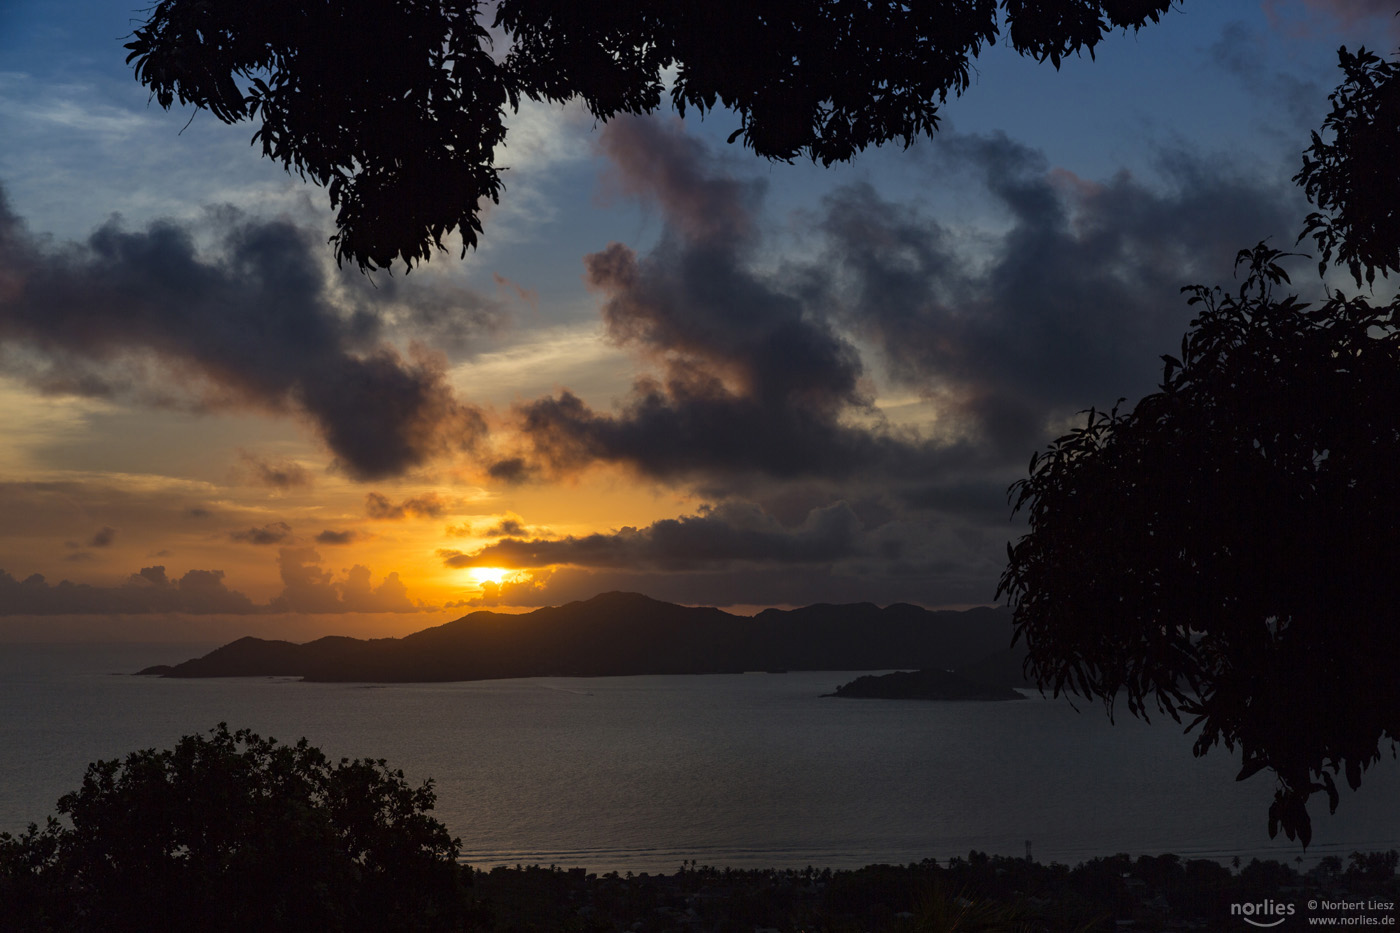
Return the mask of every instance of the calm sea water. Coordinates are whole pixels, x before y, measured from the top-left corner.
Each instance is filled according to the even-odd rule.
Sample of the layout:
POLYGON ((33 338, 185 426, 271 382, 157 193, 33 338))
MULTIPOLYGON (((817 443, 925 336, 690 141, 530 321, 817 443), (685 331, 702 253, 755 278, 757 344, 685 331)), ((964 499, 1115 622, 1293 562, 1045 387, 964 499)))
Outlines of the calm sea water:
POLYGON ((462 841, 465 860, 478 867, 518 863, 581 865, 595 871, 674 871, 683 860, 732 867, 849 866, 965 855, 971 849, 1022 856, 1028 839, 1038 860, 1074 863, 1099 854, 1175 852, 1184 857, 1292 859, 1400 847, 1400 768, 1387 756, 1329 818, 1323 799, 1313 803, 1314 843, 1308 849, 1266 836, 1266 809, 1274 788, 1265 775, 1236 784, 1237 761, 1222 749, 1196 760, 1179 725, 1123 719, 1112 726, 1098 705, 1077 713, 1062 699, 999 703, 930 703, 819 698, 855 673, 534 679, 427 685, 323 685, 284 679, 164 680, 126 676, 141 666, 183 660, 212 646, 72 646, 0 645, 0 831, 16 831, 50 813, 59 794, 77 788, 87 762, 146 747, 167 747, 184 734, 204 731, 221 720, 290 742, 304 735, 332 756, 383 757, 413 780, 435 779, 439 816, 462 841))

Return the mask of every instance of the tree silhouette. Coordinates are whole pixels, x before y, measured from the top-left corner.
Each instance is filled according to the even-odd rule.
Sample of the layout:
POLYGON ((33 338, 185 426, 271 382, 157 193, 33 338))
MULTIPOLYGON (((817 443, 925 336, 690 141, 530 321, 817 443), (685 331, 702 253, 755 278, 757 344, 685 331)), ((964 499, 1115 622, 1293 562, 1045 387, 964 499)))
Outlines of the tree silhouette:
POLYGON ((1361 286, 1364 267, 1366 281, 1373 284, 1376 272, 1400 271, 1400 131, 1400 62, 1386 62, 1363 47, 1353 56, 1345 47, 1339 51, 1340 65, 1347 79, 1329 98, 1334 107, 1323 125, 1330 138, 1314 133, 1301 170, 1295 178, 1320 211, 1309 214, 1300 240, 1312 233, 1321 253, 1318 272, 1323 273, 1334 254, 1361 286))
POLYGON ((498 200, 503 187, 494 152, 505 138, 507 109, 518 109, 521 99, 561 101, 580 97, 599 120, 662 107, 664 69, 675 68, 670 102, 679 113, 730 108, 740 121, 732 136, 766 158, 790 160, 801 154, 829 165, 876 143, 911 140, 936 130, 938 105, 967 88, 972 59, 1005 28, 1012 48, 1058 67, 1064 57, 1093 49, 1107 32, 1157 22, 1173 0, 925 0, 916 4, 819 0, 796 4, 771 0, 633 0, 585 4, 564 0, 499 0, 492 25, 510 38, 508 52, 497 58, 480 17, 488 5, 478 0, 361 0, 329 4, 264 0, 158 0, 127 46, 136 75, 162 107, 190 103, 226 122, 262 119, 254 137, 265 155, 326 187, 337 214, 336 256, 367 269, 426 260, 450 231, 460 230, 465 248, 478 242, 482 199, 498 200))
POLYGON ((185 736, 169 751, 146 750, 89 765, 81 789, 60 798, 57 809, 67 823, 50 817, 43 830, 32 824, 22 836, 0 835, 0 931, 197 931, 422 931, 462 929, 467 916, 462 886, 466 877, 455 863, 459 845, 429 813, 435 801, 430 782, 414 790, 382 761, 342 760, 334 766, 304 739, 291 747, 221 724, 207 736, 185 736))
MULTIPOLYGON (((1323 790, 1336 810, 1338 773, 1355 789, 1385 740, 1400 737, 1400 630, 1392 618, 1400 597, 1400 498, 1395 487, 1400 458, 1400 298, 1385 304, 1331 290, 1317 306, 1278 292, 1290 282, 1279 261, 1287 255, 1262 243, 1236 258, 1247 273, 1236 291, 1194 286, 1184 289, 1198 310, 1177 356, 1165 356, 1161 388, 1130 410, 1089 411, 1085 423, 1031 458, 1028 477, 1011 486, 1014 509, 1027 511, 1030 532, 1008 549, 1009 563, 997 590, 1014 604, 1017 637, 1026 639, 1030 668, 1044 687, 1113 703, 1122 693, 1132 714, 1147 718, 1149 704, 1198 728, 1197 756, 1219 742, 1242 751, 1241 778, 1272 768, 1279 784, 1269 812, 1269 830, 1309 842, 1308 796, 1323 790)), ((1306 222, 1329 260, 1335 254, 1359 282, 1396 267, 1396 202, 1364 206, 1396 188, 1395 144, 1400 107, 1356 105, 1362 99, 1393 101, 1400 71, 1362 50, 1355 57, 1342 50, 1343 81, 1323 137, 1316 133, 1298 180, 1321 210, 1306 222)))

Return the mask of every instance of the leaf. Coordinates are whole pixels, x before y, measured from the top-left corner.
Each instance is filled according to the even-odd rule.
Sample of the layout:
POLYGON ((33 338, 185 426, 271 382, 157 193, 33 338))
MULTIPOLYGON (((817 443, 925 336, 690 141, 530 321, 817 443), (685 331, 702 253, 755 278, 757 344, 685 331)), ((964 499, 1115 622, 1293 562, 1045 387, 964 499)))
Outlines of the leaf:
POLYGON ((1234 779, 1237 781, 1242 781, 1246 780, 1264 768, 1268 767, 1269 763, 1267 759, 1262 758, 1244 763, 1244 766, 1234 779))

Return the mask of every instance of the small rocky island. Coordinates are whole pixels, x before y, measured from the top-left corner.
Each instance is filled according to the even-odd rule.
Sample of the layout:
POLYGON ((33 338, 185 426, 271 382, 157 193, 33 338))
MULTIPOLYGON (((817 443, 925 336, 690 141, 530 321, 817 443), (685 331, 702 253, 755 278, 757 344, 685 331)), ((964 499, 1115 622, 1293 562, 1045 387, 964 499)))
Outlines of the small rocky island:
POLYGON ((914 671, 898 671, 883 675, 865 675, 838 687, 835 692, 824 696, 843 698, 916 699, 927 700, 982 701, 1025 699, 1024 695, 1011 688, 976 682, 947 671, 932 669, 914 671))

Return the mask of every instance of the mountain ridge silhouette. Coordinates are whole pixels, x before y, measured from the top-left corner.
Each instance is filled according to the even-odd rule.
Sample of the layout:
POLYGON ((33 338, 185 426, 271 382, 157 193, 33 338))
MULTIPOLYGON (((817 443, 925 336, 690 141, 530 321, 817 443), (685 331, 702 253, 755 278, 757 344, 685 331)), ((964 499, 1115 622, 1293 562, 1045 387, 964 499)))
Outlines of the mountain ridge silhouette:
POLYGON ((179 678, 246 676, 297 676, 312 682, 430 682, 540 676, 593 676, 795 670, 883 670, 912 667, 948 669, 969 664, 1011 644, 1010 612, 1005 609, 929 610, 907 604, 818 604, 791 610, 767 609, 751 617, 731 614, 716 608, 679 606, 635 593, 609 592, 581 601, 512 615, 483 610, 398 638, 359 639, 333 635, 302 643, 244 637, 177 665, 148 667, 139 674, 179 678))

